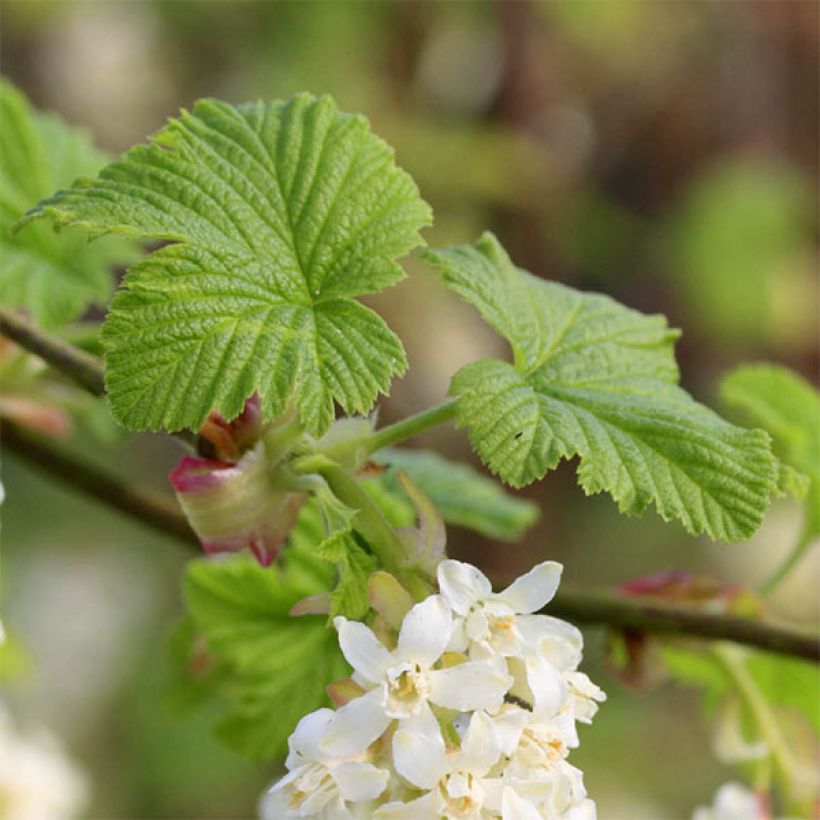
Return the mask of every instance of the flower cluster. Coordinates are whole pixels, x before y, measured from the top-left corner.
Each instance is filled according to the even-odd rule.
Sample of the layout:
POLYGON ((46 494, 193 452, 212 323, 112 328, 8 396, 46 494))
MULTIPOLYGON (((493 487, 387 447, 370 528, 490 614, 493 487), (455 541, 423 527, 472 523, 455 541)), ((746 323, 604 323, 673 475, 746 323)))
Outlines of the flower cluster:
POLYGON ((567 761, 568 751, 579 744, 575 721, 590 722, 605 694, 577 669, 582 653, 582 635, 569 623, 536 613, 555 595, 562 567, 553 561, 539 564, 502 592, 494 593, 487 578, 475 566, 447 559, 438 566, 439 592, 412 606, 384 607, 372 628, 339 616, 334 620, 342 652, 354 670, 352 678, 330 686, 338 710, 322 709, 303 718, 291 737, 286 776, 272 787, 262 802, 264 820, 291 817, 352 818, 496 818, 526 820, 533 818, 595 818, 595 805, 586 795, 581 772, 567 761))

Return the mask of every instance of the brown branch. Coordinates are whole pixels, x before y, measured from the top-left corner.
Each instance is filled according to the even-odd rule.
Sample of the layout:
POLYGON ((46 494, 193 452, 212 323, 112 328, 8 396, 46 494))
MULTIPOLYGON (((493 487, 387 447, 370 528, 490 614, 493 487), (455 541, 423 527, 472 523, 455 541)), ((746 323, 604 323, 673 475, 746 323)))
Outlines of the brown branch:
POLYGON ((100 397, 105 394, 104 372, 102 363, 98 358, 69 344, 60 338, 39 329, 20 314, 8 309, 0 308, 0 333, 15 342, 21 347, 40 357, 55 369, 67 376, 89 392, 100 397))
MULTIPOLYGON (((104 367, 100 359, 72 345, 61 338, 38 328, 19 313, 0 307, 0 333, 15 342, 21 347, 38 356, 56 370, 69 378, 93 395, 100 396, 105 395, 104 367)), ((171 434, 189 446, 196 447, 196 436, 187 430, 171 434)))
POLYGON ((161 495, 134 488, 118 477, 94 465, 87 463, 54 442, 32 433, 16 423, 4 418, 0 427, 0 443, 10 451, 62 482, 69 488, 82 493, 122 512, 145 525, 165 534, 174 536, 184 541, 190 546, 198 548, 199 544, 184 515, 172 500, 161 495))
POLYGON ((595 591, 564 585, 547 607, 545 613, 579 623, 598 624, 610 627, 635 629, 650 633, 703 638, 711 640, 724 640, 818 663, 820 659, 820 639, 807 633, 773 624, 725 614, 706 612, 700 609, 602 591, 595 591))

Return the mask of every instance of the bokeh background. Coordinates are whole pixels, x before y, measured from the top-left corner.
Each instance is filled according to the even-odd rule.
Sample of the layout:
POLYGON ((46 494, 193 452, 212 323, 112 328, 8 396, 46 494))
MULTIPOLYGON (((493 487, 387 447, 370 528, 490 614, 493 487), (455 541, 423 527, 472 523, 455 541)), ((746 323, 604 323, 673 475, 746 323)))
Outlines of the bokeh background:
MULTIPOLYGON (((283 97, 300 90, 331 93, 343 109, 367 113, 434 208, 436 221, 425 237, 432 245, 471 241, 486 227, 496 232, 517 263, 544 277, 609 294, 643 311, 661 311, 686 332, 678 347, 685 385, 700 399, 714 404, 720 372, 740 362, 763 359, 781 362, 812 378, 817 371, 818 8, 815 2, 646 2, 639 0, 528 2, 97 2, 2 0, 2 70, 39 105, 91 130, 98 143, 113 152, 123 151, 201 95, 237 101, 283 97)), ((238 759, 211 738, 207 712, 178 717, 168 706, 167 634, 181 610, 179 587, 185 549, 47 481, 10 456, 3 459, 3 619, 26 650, 26 671, 8 691, 19 714, 57 733, 92 783, 90 818, 234 818, 251 816, 259 792, 278 770, 238 759)), ((543 517, 520 546, 501 545, 452 529, 450 550, 504 579, 547 557, 564 562, 568 581, 613 585, 636 575, 674 566, 754 585, 776 564, 800 527, 796 505, 779 503, 756 538, 740 546, 695 539, 649 512, 641 521, 620 517, 608 497, 585 499, 568 464, 525 492, 543 507, 543 517)), ((571 760, 583 768, 602 818, 685 818, 733 773, 714 761, 695 693, 668 686, 648 694, 629 691, 610 677, 603 665, 603 635, 589 629, 586 669, 611 695, 571 760)), ((472 311, 445 292, 423 266, 410 260, 408 280, 373 301, 406 343, 412 369, 382 404, 381 418, 388 421, 443 399, 451 374, 467 360, 506 351, 472 311)), ((109 453, 90 443, 85 454, 160 490, 179 453, 161 437, 114 440, 109 453)), ((800 623, 817 617, 817 550, 772 602, 777 614, 800 623)), ((464 435, 443 428, 421 442, 462 460, 473 460, 464 435)))

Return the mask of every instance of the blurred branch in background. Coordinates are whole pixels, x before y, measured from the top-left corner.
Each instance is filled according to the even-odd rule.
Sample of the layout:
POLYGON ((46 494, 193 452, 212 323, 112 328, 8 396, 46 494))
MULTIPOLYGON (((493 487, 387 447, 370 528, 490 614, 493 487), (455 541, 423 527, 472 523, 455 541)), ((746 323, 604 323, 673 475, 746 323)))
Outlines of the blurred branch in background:
POLYGON ((105 393, 104 372, 102 362, 96 357, 80 349, 74 347, 59 337, 39 329, 20 314, 10 309, 2 308, 0 312, 0 333, 15 342, 21 347, 38 356, 59 372, 66 376, 93 395, 102 397, 105 393))
MULTIPOLYGON (((0 308, 0 333, 15 342, 24 349, 38 356, 56 370, 69 378, 94 396, 105 396, 105 387, 103 363, 96 357, 70 344, 59 337, 38 328, 18 313, 10 309, 0 308)), ((175 438, 192 447, 196 445, 196 436, 188 431, 179 431, 172 434, 175 438)))
POLYGON ((83 461, 74 454, 43 437, 37 436, 9 419, 0 418, 0 443, 25 461, 35 465, 52 477, 64 483, 70 488, 101 501, 135 519, 147 526, 180 539, 197 548, 199 543, 184 515, 173 501, 160 495, 133 488, 125 481, 109 472, 83 461))

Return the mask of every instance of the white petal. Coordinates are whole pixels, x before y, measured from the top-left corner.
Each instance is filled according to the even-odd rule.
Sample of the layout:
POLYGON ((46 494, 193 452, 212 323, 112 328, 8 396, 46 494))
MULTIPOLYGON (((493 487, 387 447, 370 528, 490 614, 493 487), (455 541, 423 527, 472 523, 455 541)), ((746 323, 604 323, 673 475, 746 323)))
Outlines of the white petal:
POLYGON ((439 810, 439 802, 433 792, 407 803, 393 802, 384 805, 377 809, 373 815, 374 820, 439 820, 440 816, 439 810))
POLYGON ((396 656, 401 659, 417 663, 423 668, 428 668, 439 658, 446 648, 451 636, 452 622, 451 613, 440 596, 433 595, 412 607, 405 617, 399 635, 396 656))
POLYGON ((394 664, 393 656, 379 641, 373 632, 361 622, 352 621, 340 616, 334 619, 334 624, 338 632, 340 648, 345 658, 359 675, 372 683, 378 683, 383 680, 388 667, 394 664))
POLYGON ((559 585, 563 568, 561 564, 551 561, 547 561, 533 567, 530 571, 516 580, 506 589, 494 597, 510 606, 518 614, 527 614, 535 612, 545 606, 553 597, 559 585))
POLYGON ((531 716, 530 712, 518 706, 505 704, 500 713, 492 718, 492 723, 500 744, 502 752, 507 756, 511 756, 518 746, 523 730, 529 721, 531 716))
POLYGON ((458 767, 483 777, 496 762, 502 753, 500 743, 490 719, 484 712, 475 712, 472 717, 466 733, 462 741, 461 752, 458 759, 458 767))
POLYGON ((380 795, 385 789, 389 776, 387 771, 367 763, 353 761, 331 768, 330 773, 338 788, 343 799, 351 801, 361 801, 373 799, 380 795))
POLYGON ((577 628, 566 622, 547 615, 521 615, 517 620, 517 625, 525 645, 525 652, 544 656, 558 668, 562 670, 574 669, 581 660, 583 647, 583 636, 577 628))
POLYGON ((483 607, 479 607, 470 612, 465 621, 465 632, 467 637, 472 641, 479 641, 484 640, 489 629, 489 624, 483 607))
POLYGON ((450 668, 432 671, 429 676, 430 687, 429 700, 438 705, 461 711, 469 711, 492 708, 499 705, 504 695, 513 682, 512 678, 485 661, 466 662, 450 668))
POLYGON ((579 805, 572 808, 564 815, 565 820, 597 820, 597 814, 596 805, 593 800, 586 798, 579 805))
POLYGON ((323 708, 302 717, 288 740, 289 754, 286 763, 287 768, 291 770, 307 762, 320 760, 323 756, 320 750, 320 743, 335 713, 329 708, 323 708))
MULTIPOLYGON (((433 731, 420 731, 416 728, 405 728, 404 722, 394 734, 392 746, 394 763, 397 772, 415 786, 424 789, 432 789, 448 771, 445 762, 445 745, 438 726, 433 717, 434 726, 428 728, 433 731)), ((429 707, 425 706, 429 713, 429 707)))
POLYGON ((528 801, 521 797, 514 789, 508 787, 503 790, 502 799, 502 820, 541 820, 542 816, 536 807, 528 801))
POLYGON ((491 584, 485 575, 473 565, 449 559, 438 564, 437 577, 441 593, 448 605, 458 614, 464 616, 476 602, 488 598, 492 592, 491 584))
POLYGON ((533 707, 535 712, 542 715, 553 715, 557 713, 568 697, 568 689, 562 674, 546 659, 538 657, 525 658, 527 682, 534 699, 533 707))
POLYGON ((263 795, 259 803, 258 809, 258 813, 260 820, 281 820, 289 815, 288 796, 280 789, 271 789, 263 795))
POLYGON ((383 706, 385 694, 381 686, 349 702, 337 711, 320 745, 323 754, 340 757, 360 752, 382 735, 392 720, 385 712, 383 706))

